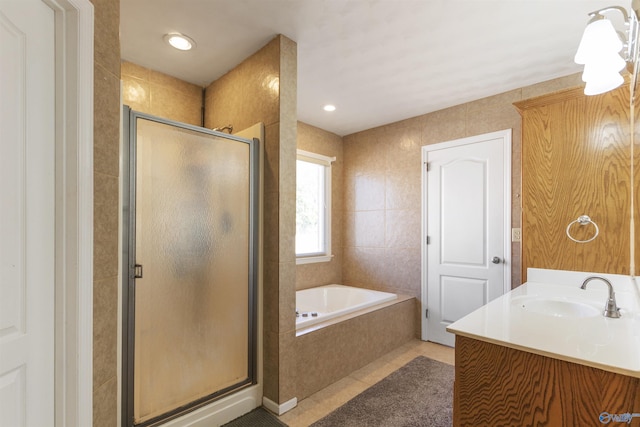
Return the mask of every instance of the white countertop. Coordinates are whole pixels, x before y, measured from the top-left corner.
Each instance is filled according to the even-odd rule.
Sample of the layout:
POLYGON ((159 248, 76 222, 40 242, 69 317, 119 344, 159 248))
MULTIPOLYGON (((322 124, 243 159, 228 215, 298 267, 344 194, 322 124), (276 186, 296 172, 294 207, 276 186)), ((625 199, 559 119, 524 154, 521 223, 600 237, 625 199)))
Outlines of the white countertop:
POLYGON ((535 269, 528 269, 528 282, 489 303, 450 325, 447 329, 451 333, 541 355, 640 378, 640 291, 634 277, 620 275, 535 269), (579 288, 585 278, 593 275, 607 278, 613 284, 617 302, 623 317, 618 319, 606 318, 600 314, 592 317, 559 317, 528 311, 522 308, 522 301, 537 298, 551 298, 555 300, 575 301, 594 306, 601 312, 604 308, 608 296, 607 285, 600 281, 591 281, 585 291, 579 288))

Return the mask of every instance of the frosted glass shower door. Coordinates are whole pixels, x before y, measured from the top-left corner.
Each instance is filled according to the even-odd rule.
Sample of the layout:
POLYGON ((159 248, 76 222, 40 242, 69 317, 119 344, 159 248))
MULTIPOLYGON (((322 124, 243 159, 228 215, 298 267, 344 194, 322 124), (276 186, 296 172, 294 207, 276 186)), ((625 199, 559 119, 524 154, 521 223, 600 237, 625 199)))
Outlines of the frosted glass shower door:
POLYGON ((254 253, 252 203, 252 141, 224 137, 136 116, 136 141, 130 155, 135 158, 133 198, 135 222, 131 234, 135 236, 134 300, 133 363, 133 422, 140 424, 250 383, 254 381, 253 328, 254 253))

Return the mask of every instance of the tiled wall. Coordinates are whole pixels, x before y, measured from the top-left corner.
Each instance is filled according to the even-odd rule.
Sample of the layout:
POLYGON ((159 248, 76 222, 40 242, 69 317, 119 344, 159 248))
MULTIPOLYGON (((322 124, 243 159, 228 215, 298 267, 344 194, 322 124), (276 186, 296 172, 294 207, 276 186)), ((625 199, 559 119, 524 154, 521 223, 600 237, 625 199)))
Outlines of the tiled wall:
POLYGON ((95 15, 94 32, 94 239, 93 326, 94 330, 93 357, 93 427, 118 426, 117 411, 117 385, 118 265, 118 234, 120 113, 121 109, 120 86, 119 0, 92 0, 95 15))
POLYGON ((332 233, 331 238, 333 258, 328 262, 296 265, 296 290, 334 283, 339 285, 342 281, 342 266, 343 240, 342 236, 343 226, 343 144, 340 136, 304 123, 298 122, 297 148, 330 157, 336 157, 336 161, 332 165, 332 191, 331 195, 332 211, 332 233))
POLYGON ((264 303, 263 307, 264 341, 264 396, 277 403, 281 403, 295 397, 295 345, 295 260, 294 244, 295 228, 295 166, 296 154, 297 48, 295 43, 283 36, 278 36, 260 50, 206 88, 205 101, 205 126, 209 128, 232 124, 235 130, 245 129, 261 121, 265 126, 264 211, 263 286, 264 303))
MULTIPOLYGON (((505 129, 512 128, 512 227, 520 227, 521 212, 520 189, 521 118, 511 103, 581 84, 579 74, 566 77, 527 87, 350 135, 344 137, 344 180, 345 190, 343 280, 345 284, 395 292, 420 298, 421 286, 420 224, 421 206, 421 146, 505 129)), ((512 287, 520 285, 520 243, 512 243, 512 287)))
POLYGON ((138 65, 124 60, 121 68, 123 104, 127 105, 134 110, 154 115, 168 119, 198 126, 202 126, 203 88, 197 85, 186 82, 173 77, 138 65))

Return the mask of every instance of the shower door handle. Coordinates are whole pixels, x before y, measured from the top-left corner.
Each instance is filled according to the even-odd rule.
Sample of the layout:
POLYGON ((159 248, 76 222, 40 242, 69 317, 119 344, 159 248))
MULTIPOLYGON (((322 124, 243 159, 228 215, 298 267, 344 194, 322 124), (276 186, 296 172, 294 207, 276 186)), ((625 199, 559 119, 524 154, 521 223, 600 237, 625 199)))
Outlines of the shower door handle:
POLYGON ((132 275, 134 279, 141 278, 143 278, 143 266, 140 264, 135 264, 133 270, 133 275, 132 275))

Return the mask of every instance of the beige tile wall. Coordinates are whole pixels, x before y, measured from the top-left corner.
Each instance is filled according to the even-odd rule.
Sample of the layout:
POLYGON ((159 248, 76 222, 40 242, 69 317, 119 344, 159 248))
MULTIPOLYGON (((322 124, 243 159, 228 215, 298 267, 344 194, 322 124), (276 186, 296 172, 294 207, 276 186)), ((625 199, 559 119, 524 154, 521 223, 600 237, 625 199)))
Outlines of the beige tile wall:
MULTIPOLYGON (((524 99, 582 84, 579 75, 572 75, 460 105, 344 137, 344 239, 343 280, 345 284, 389 291, 420 297, 420 283, 421 147, 427 145, 499 130, 512 128, 512 227, 520 227, 521 211, 520 189, 521 185, 521 118, 511 103, 524 99)), ((512 243, 512 287, 521 284, 520 265, 520 243, 512 243)))
POLYGON ((120 57, 119 34, 119 0, 92 0, 95 15, 94 28, 94 225, 93 329, 93 425, 97 427, 118 425, 117 412, 117 385, 118 265, 119 144, 120 138, 120 57))
POLYGON ((124 60, 121 65, 122 91, 123 104, 129 106, 134 110, 154 115, 168 119, 198 126, 202 126, 203 88, 197 85, 189 83, 173 77, 124 60))
POLYGON ((294 370, 295 344, 295 264, 294 240, 295 232, 295 183, 297 75, 297 45, 284 36, 278 36, 235 68, 208 86, 205 93, 205 126, 211 128, 232 124, 235 130, 245 129, 259 122, 265 124, 264 217, 264 263, 263 267, 264 305, 264 395, 275 402, 281 403, 295 397, 295 375, 294 370))
POLYGON ((331 195, 332 209, 332 252, 334 256, 331 261, 327 262, 296 265, 296 286, 297 290, 333 283, 340 284, 342 280, 342 252, 343 241, 342 237, 343 225, 342 221, 343 217, 343 147, 342 138, 338 135, 298 121, 298 129, 297 148, 331 157, 336 157, 336 161, 332 165, 332 191, 331 195))

